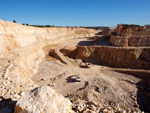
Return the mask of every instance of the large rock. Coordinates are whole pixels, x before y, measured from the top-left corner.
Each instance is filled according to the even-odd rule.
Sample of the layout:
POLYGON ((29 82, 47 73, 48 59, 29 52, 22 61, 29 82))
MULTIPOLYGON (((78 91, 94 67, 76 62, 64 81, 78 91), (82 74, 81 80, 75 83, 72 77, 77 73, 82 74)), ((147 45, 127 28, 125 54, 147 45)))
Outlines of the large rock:
POLYGON ((18 101, 16 105, 15 112, 16 113, 72 113, 73 111, 71 109, 71 103, 68 99, 64 98, 61 94, 59 94, 49 86, 43 86, 32 90, 28 93, 21 97, 18 101))

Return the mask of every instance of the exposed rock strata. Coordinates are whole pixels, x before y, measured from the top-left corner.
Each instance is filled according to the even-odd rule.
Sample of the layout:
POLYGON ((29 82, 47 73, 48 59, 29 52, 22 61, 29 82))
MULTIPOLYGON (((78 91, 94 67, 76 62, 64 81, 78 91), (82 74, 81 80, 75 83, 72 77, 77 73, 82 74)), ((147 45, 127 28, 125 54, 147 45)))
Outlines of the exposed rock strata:
POLYGON ((113 66, 117 67, 132 68, 146 69, 150 69, 150 48, 131 48, 113 47, 109 47, 91 46, 81 46, 83 47, 78 47, 78 54, 77 58, 81 58, 83 61, 87 62, 91 62, 97 64, 101 64, 113 66))
POLYGON ((116 32, 111 34, 109 42, 110 43, 115 46, 124 47, 132 46, 133 47, 141 47, 150 46, 150 28, 146 26, 142 26, 128 25, 124 25, 118 24, 116 32))
MULTIPOLYGON (((8 22, 7 22, 0 20, 0 60, 2 59, 9 60, 13 65, 8 71, 8 76, 12 77, 23 78, 31 82, 29 78, 36 72, 39 64, 45 56, 43 49, 44 46, 49 45, 55 44, 65 40, 76 38, 94 36, 95 32, 95 30, 88 29, 82 28, 54 28, 56 27, 48 28, 43 28, 31 27, 19 24, 8 22)), ((25 80, 21 79, 19 79, 23 81, 25 80)))

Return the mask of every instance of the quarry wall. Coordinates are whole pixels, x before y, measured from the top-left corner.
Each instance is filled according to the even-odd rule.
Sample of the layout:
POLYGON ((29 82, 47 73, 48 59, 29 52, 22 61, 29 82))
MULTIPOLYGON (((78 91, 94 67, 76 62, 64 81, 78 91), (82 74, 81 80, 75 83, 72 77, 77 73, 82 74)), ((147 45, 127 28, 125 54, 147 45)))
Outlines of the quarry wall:
POLYGON ((140 35, 150 35, 150 33, 149 30, 150 32, 150 27, 149 26, 145 26, 131 25, 127 25, 119 24, 118 23, 116 32, 118 35, 125 36, 140 35))
POLYGON ((117 28, 116 33, 112 33, 110 37, 109 43, 115 46, 124 47, 132 46, 133 47, 145 47, 150 46, 150 28, 146 26, 140 26, 128 25, 124 25, 118 24, 117 28))
POLYGON ((58 28, 54 27, 48 28, 42 28, 27 26, 15 23, 7 22, 0 20, 0 49, 1 53, 3 51, 9 50, 15 47, 24 47, 29 46, 33 44, 35 44, 39 42, 45 42, 45 44, 54 44, 67 39, 68 39, 93 36, 95 32, 95 30, 82 28, 58 28))
POLYGON ((143 69, 150 69, 150 48, 136 48, 134 47, 130 48, 122 47, 114 47, 90 46, 80 46, 76 49, 78 50, 78 54, 77 58, 81 58, 82 60, 86 62, 90 62, 95 64, 99 64, 111 66, 122 68, 126 68, 143 69))
POLYGON ((127 46, 132 47, 145 47, 150 46, 150 35, 144 36, 140 35, 142 36, 135 35, 131 37, 121 36, 119 36, 111 35, 109 41, 109 43, 115 46, 122 47, 129 47, 127 46))
MULTIPOLYGON (((42 48, 48 45, 53 45, 61 42, 62 41, 75 38, 86 37, 95 36, 93 35, 97 32, 95 30, 82 28, 58 28, 54 27, 48 28, 42 28, 27 26, 15 23, 8 22, 1 20, 0 21, 0 61, 2 60, 8 62, 10 62, 13 66, 11 67, 9 71, 8 76, 12 77, 21 78, 27 78, 30 82, 30 77, 34 74, 35 74, 38 68, 39 63, 41 62, 44 57, 45 59, 45 54, 42 48)), ((22 80, 24 79, 20 79, 18 80, 22 80)))

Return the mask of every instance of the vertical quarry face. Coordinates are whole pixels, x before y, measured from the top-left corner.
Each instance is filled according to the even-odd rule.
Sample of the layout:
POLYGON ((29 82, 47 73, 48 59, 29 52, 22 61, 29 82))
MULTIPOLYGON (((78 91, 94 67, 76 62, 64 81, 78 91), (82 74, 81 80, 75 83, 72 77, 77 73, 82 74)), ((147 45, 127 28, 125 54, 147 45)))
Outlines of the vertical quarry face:
MULTIPOLYGON (((27 26, 15 23, 8 22, 1 20, 0 21, 0 62, 2 61, 6 63, 0 63, 1 67, 5 67, 3 65, 7 63, 13 65, 8 71, 7 75, 3 75, 6 76, 14 77, 18 78, 24 78, 29 81, 30 81, 30 77, 35 73, 37 69, 39 64, 45 56, 43 49, 44 46, 56 44, 62 41, 75 38, 86 37, 94 36, 95 32, 95 30, 88 29, 82 28, 59 28, 55 27, 47 28, 48 27, 42 28, 27 26)), ((5 69, 1 68, 2 74, 5 69)), ((23 79, 19 79, 19 80, 23 80, 24 81, 23 79)))
POLYGON ((110 43, 115 46, 124 47, 132 46, 133 47, 141 47, 150 46, 150 27, 146 26, 129 25, 126 25, 118 24, 117 28, 116 33, 112 33, 110 37, 109 43, 110 43))
POLYGON ((150 48, 131 48, 113 47, 107 47, 95 46, 91 46, 85 47, 87 46, 81 46, 83 47, 78 47, 78 55, 77 57, 82 59, 82 60, 86 62, 90 62, 96 64, 100 64, 107 65, 115 67, 127 68, 142 69, 150 69, 150 52, 150 48))

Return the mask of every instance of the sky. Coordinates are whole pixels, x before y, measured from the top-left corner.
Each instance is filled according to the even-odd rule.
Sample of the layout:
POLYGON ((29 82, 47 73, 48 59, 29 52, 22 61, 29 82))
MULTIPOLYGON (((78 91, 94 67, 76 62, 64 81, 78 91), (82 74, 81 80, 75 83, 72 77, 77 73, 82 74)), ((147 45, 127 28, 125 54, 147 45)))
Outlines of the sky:
POLYGON ((0 0, 0 19, 7 21, 11 21, 16 20, 16 22, 21 24, 25 23, 26 24, 27 23, 31 25, 45 25, 66 26, 105 26, 114 27, 118 24, 132 24, 145 25, 150 24, 150 0, 0 0))

